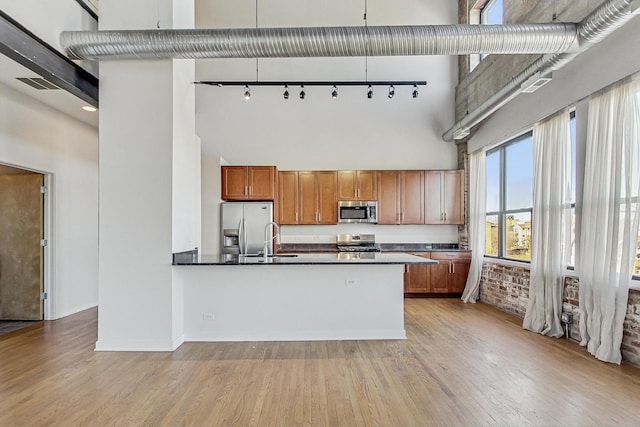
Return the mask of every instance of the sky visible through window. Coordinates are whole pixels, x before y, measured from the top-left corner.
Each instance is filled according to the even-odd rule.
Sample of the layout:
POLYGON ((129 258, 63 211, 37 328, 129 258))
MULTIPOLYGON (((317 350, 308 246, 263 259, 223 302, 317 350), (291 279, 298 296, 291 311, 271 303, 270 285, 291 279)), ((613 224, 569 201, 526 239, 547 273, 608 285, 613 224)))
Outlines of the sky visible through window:
POLYGON ((499 25, 503 23, 503 4, 502 0, 492 0, 494 1, 489 1, 482 11, 483 17, 483 24, 488 25, 499 25))

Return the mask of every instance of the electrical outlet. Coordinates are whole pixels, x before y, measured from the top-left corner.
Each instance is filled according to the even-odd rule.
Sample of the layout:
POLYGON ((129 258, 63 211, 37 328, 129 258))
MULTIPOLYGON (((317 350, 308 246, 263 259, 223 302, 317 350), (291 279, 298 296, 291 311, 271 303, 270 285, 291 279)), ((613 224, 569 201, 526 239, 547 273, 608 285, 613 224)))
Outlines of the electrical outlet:
POLYGON ((345 286, 353 286, 357 284, 357 281, 354 279, 345 279, 345 286))
POLYGON ((572 313, 565 312, 561 314, 561 322, 564 323, 569 324, 567 323, 572 323, 573 316, 572 313))
POLYGON ((203 313, 202 318, 203 320, 210 321, 214 320, 214 314, 212 313, 203 313))

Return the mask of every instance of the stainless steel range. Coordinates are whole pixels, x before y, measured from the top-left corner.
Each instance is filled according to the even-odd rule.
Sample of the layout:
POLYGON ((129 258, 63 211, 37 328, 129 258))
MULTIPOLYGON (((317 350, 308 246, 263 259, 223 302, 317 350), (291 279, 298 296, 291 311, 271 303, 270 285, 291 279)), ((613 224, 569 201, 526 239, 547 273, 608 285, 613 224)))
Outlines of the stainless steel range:
POLYGON ((380 248, 375 242, 375 234, 337 234, 337 247, 340 252, 380 252, 380 248))

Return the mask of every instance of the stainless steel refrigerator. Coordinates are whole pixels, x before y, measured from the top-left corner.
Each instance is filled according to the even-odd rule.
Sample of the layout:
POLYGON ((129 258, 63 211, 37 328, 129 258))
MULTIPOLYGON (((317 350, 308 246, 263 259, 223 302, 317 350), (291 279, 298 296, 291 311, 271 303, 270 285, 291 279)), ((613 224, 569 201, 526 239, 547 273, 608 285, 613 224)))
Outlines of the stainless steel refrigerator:
POLYGON ((269 253, 273 253, 273 227, 266 225, 273 221, 273 202, 222 202, 221 207, 221 252, 224 254, 257 254, 263 252, 265 237, 265 228, 267 228, 268 244, 269 253))

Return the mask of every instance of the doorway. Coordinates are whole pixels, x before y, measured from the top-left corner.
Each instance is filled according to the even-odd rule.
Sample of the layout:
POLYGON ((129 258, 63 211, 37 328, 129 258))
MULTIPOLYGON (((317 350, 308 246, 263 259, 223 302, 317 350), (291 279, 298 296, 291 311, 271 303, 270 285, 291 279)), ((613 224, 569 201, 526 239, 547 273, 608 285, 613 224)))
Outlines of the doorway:
POLYGON ((45 175, 0 164, 0 330, 7 332, 44 319, 44 308, 43 304, 44 292, 44 187, 45 175))

